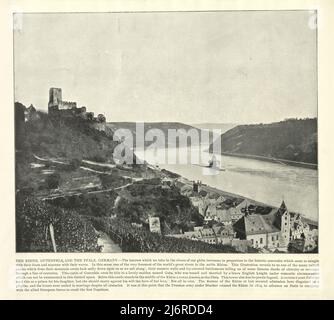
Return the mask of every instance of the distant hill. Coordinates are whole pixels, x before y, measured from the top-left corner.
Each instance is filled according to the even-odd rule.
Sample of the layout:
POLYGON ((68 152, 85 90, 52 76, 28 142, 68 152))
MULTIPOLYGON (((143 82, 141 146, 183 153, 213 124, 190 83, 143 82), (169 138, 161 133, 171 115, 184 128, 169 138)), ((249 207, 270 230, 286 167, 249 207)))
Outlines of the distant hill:
MULTIPOLYGON (((169 129, 183 129, 187 130, 194 129, 198 129, 193 126, 182 123, 176 122, 146 122, 144 123, 145 131, 155 128, 155 129, 159 129, 165 132, 169 129)), ((129 129, 133 132, 135 132, 136 126, 136 122, 108 122, 107 125, 111 128, 115 130, 120 128, 129 129)))
MULTIPOLYGON (((222 153, 234 155, 264 157, 264 160, 272 158, 313 164, 317 164, 317 118, 311 119, 289 119, 279 122, 268 124, 240 125, 222 134, 221 139, 221 147, 222 153)), ((209 149, 212 150, 212 143, 209 149)))
POLYGON ((211 131, 216 129, 220 129, 222 134, 235 127, 239 125, 238 124, 230 123, 198 123, 196 124, 191 124, 195 127, 201 129, 209 130, 211 131))
MULTIPOLYGON (((176 122, 145 122, 144 125, 144 132, 145 136, 149 130, 156 129, 161 130, 165 138, 159 147, 163 147, 168 145, 168 129, 180 130, 184 130, 188 132, 190 130, 195 130, 198 134, 200 139, 201 133, 201 129, 195 127, 187 124, 176 122)), ((115 133, 116 130, 121 129, 125 129, 130 130, 133 135, 135 141, 137 135, 136 128, 136 122, 107 122, 107 127, 111 129, 115 133)), ((146 141, 145 144, 146 147, 152 144, 153 142, 146 141)), ((184 138, 187 137, 183 134, 179 135, 184 138)), ((143 139, 139 139, 140 143, 144 142, 143 139)), ((188 139, 188 146, 190 143, 190 139, 188 139)))

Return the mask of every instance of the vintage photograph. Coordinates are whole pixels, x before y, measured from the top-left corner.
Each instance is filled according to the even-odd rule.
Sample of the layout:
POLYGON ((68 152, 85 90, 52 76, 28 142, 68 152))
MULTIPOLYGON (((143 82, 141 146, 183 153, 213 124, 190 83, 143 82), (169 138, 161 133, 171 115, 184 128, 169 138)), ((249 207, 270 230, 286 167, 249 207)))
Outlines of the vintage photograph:
POLYGON ((210 11, 75 13, 14 13, 14 54, 16 244, 16 252, 90 252, 113 253, 131 252, 156 253, 318 253, 318 126, 317 11, 302 10, 282 11, 210 11))

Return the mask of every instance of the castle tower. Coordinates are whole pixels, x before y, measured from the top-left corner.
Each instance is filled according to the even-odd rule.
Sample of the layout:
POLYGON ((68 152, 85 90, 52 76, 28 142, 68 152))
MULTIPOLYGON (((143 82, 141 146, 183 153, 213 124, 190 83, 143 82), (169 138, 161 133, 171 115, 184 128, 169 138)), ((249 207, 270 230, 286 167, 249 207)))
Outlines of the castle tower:
POLYGON ((60 88, 50 88, 49 93, 49 101, 48 105, 49 111, 52 110, 59 109, 62 103, 62 89, 60 88))

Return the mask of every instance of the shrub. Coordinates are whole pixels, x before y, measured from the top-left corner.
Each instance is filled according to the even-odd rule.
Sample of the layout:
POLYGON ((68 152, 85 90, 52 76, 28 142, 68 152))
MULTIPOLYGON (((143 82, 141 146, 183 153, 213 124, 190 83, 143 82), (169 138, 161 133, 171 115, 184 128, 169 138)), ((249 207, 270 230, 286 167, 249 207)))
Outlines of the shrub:
POLYGON ((49 205, 32 197, 28 197, 18 194, 16 200, 16 246, 17 252, 52 252, 53 250, 49 229, 51 223, 53 227, 56 245, 58 252, 95 252, 100 251, 97 241, 98 238, 90 221, 82 218, 72 210, 67 210, 49 205))
POLYGON ((57 189, 59 187, 60 181, 60 175, 58 173, 55 173, 48 175, 46 179, 46 184, 49 189, 57 189))

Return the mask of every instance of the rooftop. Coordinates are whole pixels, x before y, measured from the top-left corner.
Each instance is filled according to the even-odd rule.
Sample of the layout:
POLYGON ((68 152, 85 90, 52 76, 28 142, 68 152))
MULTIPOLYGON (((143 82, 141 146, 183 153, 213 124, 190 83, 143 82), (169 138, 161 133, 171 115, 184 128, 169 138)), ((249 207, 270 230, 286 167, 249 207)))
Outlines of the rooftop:
POLYGON ((245 228, 245 232, 247 235, 258 234, 268 233, 279 232, 280 230, 274 226, 274 221, 275 217, 272 213, 264 216, 255 214, 253 215, 245 216, 244 218, 245 228))

